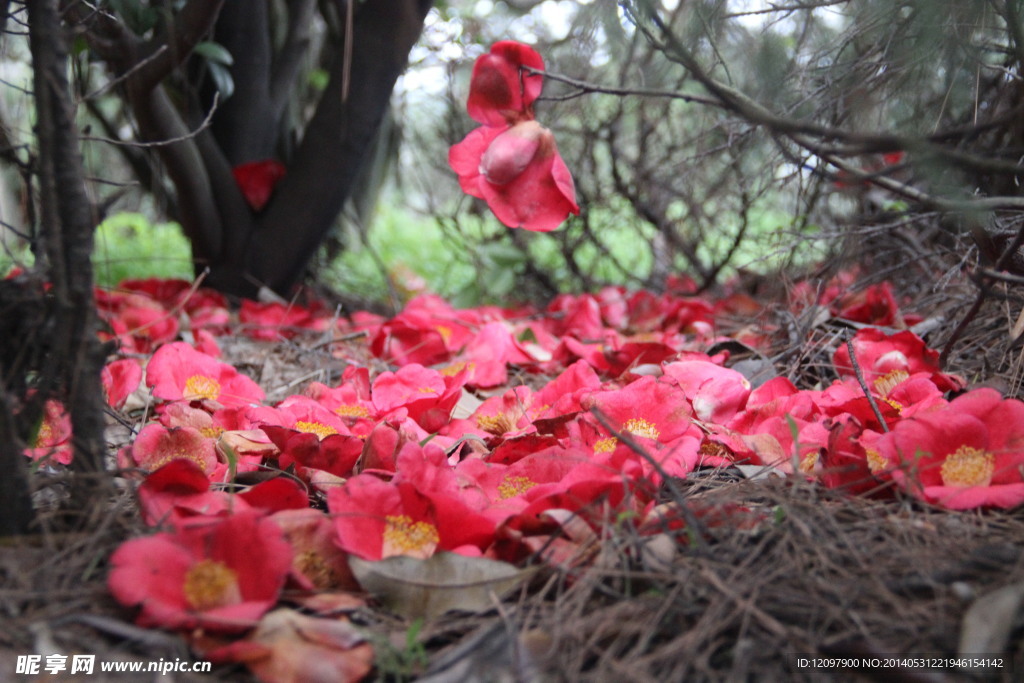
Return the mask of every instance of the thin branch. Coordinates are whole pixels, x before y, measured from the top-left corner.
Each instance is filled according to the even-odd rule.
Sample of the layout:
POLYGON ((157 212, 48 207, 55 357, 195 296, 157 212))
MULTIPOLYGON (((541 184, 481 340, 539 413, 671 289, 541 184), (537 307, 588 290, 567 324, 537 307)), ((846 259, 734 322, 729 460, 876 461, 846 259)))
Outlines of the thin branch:
POLYGON ((116 139, 99 136, 81 136, 81 140, 100 142, 116 145, 123 146, 143 148, 156 148, 171 145, 192 139, 198 135, 209 126, 216 111, 218 103, 219 93, 215 92, 213 102, 210 110, 204 119, 198 127, 192 131, 180 136, 168 139, 156 141, 142 142, 116 139))
MULTIPOLYGON (((1024 167, 1017 163, 976 156, 948 149, 937 142, 951 135, 948 131, 935 133, 923 138, 918 138, 892 134, 863 133, 778 115, 738 90, 711 77, 653 8, 648 0, 638 0, 644 14, 660 31, 664 42, 658 41, 635 15, 634 20, 641 31, 671 59, 686 68, 716 99, 711 104, 731 110, 749 123, 765 127, 789 137, 803 146, 811 144, 824 154, 832 153, 848 156, 870 153, 906 150, 925 155, 933 155, 948 159, 956 164, 982 170, 1011 174, 1024 174, 1024 167), (822 141, 843 141, 846 146, 842 148, 831 148, 811 139, 816 138, 822 141)), ((1024 209, 1024 201, 1015 197, 996 197, 966 202, 953 202, 918 193, 918 202, 948 211, 986 211, 1005 208, 1024 209)))
POLYGON ((621 88, 596 84, 591 83, 559 74, 529 67, 523 65, 522 69, 532 74, 541 75, 553 81, 561 82, 576 88, 577 92, 562 96, 544 96, 537 99, 545 101, 565 101, 577 98, 587 94, 607 94, 619 96, 632 96, 675 99, 718 107, 726 107, 720 100, 698 95, 681 93, 677 91, 654 89, 632 88, 621 88))
POLYGON ((316 4, 315 0, 292 0, 288 5, 288 26, 283 46, 279 51, 272 70, 269 89, 276 120, 280 118, 280 114, 288 103, 294 96, 293 85, 301 67, 303 58, 311 42, 310 27, 316 4))
POLYGON ((1024 285, 1024 276, 1016 275, 1004 272, 1000 272, 990 268, 980 268, 976 274, 985 279, 1004 282, 1016 285, 1024 285))
POLYGON ((144 52, 156 57, 144 65, 133 77, 138 87, 152 89, 165 79, 189 57, 196 45, 210 34, 225 0, 189 0, 179 13, 169 29, 153 37, 144 47, 144 52))
POLYGON ((887 423, 879 407, 866 382, 858 361, 856 357, 852 338, 846 342, 847 348, 851 363, 857 380, 860 386, 884 432, 890 431, 887 423))
MULTIPOLYGON (((979 312, 984 301, 988 298, 990 291, 990 286, 979 286, 979 291, 974 303, 958 324, 943 348, 938 361, 940 368, 944 368, 953 347, 979 312)), ((1024 225, 1022 225, 1011 242, 1007 245, 994 265, 992 270, 999 271, 1004 270, 1010 260, 1024 244, 1024 225)))
POLYGON ((722 18, 728 19, 776 13, 789 13, 806 10, 812 10, 839 5, 845 5, 850 3, 850 0, 822 0, 818 2, 812 2, 798 3, 787 5, 778 5, 769 3, 770 7, 753 10, 748 10, 723 14, 722 18))
POLYGON ((115 86, 125 81, 151 61, 157 58, 168 49, 166 44, 147 57, 127 70, 113 78, 91 92, 85 95, 82 99, 87 101, 95 98, 108 91, 115 86))
MULTIPOLYGON (((1021 19, 1017 5, 1017 0, 1003 0, 1003 16, 1012 40, 1014 56, 1017 63, 1018 73, 1024 69, 1024 32, 1022 32, 1021 19)), ((995 11, 999 11, 998 5, 995 11)))
POLYGON ((686 503, 686 496, 675 481, 654 457, 628 433, 615 429, 607 417, 598 409, 594 406, 590 411, 598 422, 613 436, 650 464, 658 474, 678 505, 688 528, 693 532, 692 537, 700 548, 707 547, 704 538, 704 528, 693 512, 686 503))
MULTIPOLYGON (((923 138, 895 134, 858 132, 775 115, 739 91, 715 81, 716 87, 729 92, 730 98, 710 97, 663 89, 621 88, 591 83, 559 74, 523 66, 526 71, 572 86, 576 92, 558 96, 541 96, 540 101, 567 101, 591 94, 605 94, 623 97, 644 97, 674 99, 733 111, 752 124, 761 125, 789 136, 802 133, 830 141, 843 141, 842 145, 820 143, 816 148, 823 154, 847 157, 894 151, 910 151, 923 155, 939 156, 958 166, 982 172, 1010 175, 1024 175, 1024 163, 972 154, 944 146, 940 142, 973 136, 989 128, 1020 117, 1022 107, 1017 107, 1012 114, 989 122, 968 127, 935 132, 923 138)), ((703 78, 711 78, 702 72, 703 78)))
POLYGON ((70 0, 62 0, 62 9, 68 20, 84 27, 86 41, 101 57, 116 66, 115 71, 121 75, 131 72, 126 81, 128 87, 143 92, 151 91, 186 60, 196 45, 210 33, 225 0, 190 0, 177 15, 177 19, 170 27, 147 41, 134 34, 120 18, 111 13, 94 7, 87 3, 70 0))

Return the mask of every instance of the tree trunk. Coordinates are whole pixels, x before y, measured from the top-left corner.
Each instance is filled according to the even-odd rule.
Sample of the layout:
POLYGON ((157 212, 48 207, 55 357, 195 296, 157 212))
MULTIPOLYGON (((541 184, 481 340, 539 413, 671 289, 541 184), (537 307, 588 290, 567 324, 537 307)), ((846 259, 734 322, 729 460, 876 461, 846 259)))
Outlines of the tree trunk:
POLYGON ((107 61, 122 88, 144 141, 153 144, 177 190, 178 218, 192 244, 197 274, 210 270, 204 284, 238 296, 252 297, 264 285, 286 296, 298 282, 353 191, 363 160, 387 109, 395 82, 407 64, 408 54, 420 34, 431 0, 380 0, 351 4, 355 0, 338 0, 337 7, 354 10, 349 45, 340 45, 330 69, 329 82, 293 155, 282 120, 289 99, 296 96, 302 54, 309 46, 308 26, 317 3, 312 0, 294 0, 288 3, 288 23, 282 45, 273 45, 267 0, 190 0, 149 38, 138 36, 113 15, 91 12, 86 4, 63 0, 66 17, 83 29, 91 47, 107 61), (226 100, 199 97, 203 89, 195 79, 203 70, 183 68, 196 43, 212 35, 232 53, 235 93, 226 100), (232 167, 277 156, 288 169, 265 209, 252 211, 234 181, 232 167), (173 74, 188 74, 192 81, 173 98, 162 82, 173 74))
POLYGON ((67 76, 67 50, 56 0, 31 0, 27 2, 30 44, 33 62, 39 162, 39 233, 42 238, 54 333, 50 343, 51 359, 40 369, 39 394, 44 397, 52 393, 61 398, 71 417, 74 453, 71 510, 76 513, 90 511, 100 496, 111 489, 104 473, 106 449, 104 436, 103 393, 100 375, 105 353, 98 339, 91 260, 95 221, 85 189, 78 135, 67 76))
MULTIPOLYGON (((258 286, 266 286, 285 295, 299 282, 308 264, 334 224, 345 202, 351 195, 368 149, 386 112, 394 85, 407 63, 408 54, 422 30, 424 18, 431 4, 430 0, 378 0, 360 5, 352 32, 351 61, 347 64, 345 50, 340 50, 330 69, 331 79, 280 184, 265 210, 257 216, 252 232, 229 240, 234 245, 219 263, 211 264, 211 285, 244 296, 252 296, 258 286), (351 72, 346 80, 346 65, 351 72)), ((243 233, 250 228, 242 222, 225 224, 225 231, 243 233)))

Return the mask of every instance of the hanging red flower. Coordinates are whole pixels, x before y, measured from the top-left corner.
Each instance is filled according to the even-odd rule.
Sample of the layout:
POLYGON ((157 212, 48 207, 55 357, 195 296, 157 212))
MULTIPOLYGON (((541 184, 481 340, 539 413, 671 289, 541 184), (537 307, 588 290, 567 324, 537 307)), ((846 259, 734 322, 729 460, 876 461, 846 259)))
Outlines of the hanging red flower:
POLYGON ((272 159, 263 160, 244 163, 234 167, 232 171, 235 179, 246 200, 255 212, 259 212, 265 207, 271 196, 276 185, 285 176, 286 168, 282 163, 272 159))
POLYGON ((572 176, 558 152, 552 132, 535 121, 532 104, 540 94, 543 77, 526 69, 544 69, 543 59, 532 48, 514 41, 502 41, 493 45, 490 53, 480 57, 474 66, 467 109, 473 119, 483 124, 449 150, 449 164, 458 175, 461 187, 468 194, 485 200, 493 212, 506 226, 538 231, 550 231, 559 226, 570 213, 579 214, 572 176))

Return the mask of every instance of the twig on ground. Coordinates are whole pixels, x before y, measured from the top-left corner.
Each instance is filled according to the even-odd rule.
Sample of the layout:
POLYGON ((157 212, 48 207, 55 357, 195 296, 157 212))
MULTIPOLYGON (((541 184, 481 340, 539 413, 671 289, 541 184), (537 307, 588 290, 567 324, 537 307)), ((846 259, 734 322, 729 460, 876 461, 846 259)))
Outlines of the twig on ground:
POLYGON ((878 406, 876 401, 865 381, 863 374, 855 355, 852 339, 846 342, 851 362, 857 380, 884 432, 890 431, 886 421, 878 406))

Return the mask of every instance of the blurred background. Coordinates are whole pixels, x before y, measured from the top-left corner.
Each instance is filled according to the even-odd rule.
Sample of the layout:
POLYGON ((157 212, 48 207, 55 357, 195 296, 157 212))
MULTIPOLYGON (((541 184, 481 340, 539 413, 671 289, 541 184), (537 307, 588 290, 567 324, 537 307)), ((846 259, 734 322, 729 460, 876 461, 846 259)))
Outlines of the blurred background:
MULTIPOLYGON (((516 300, 543 301, 560 291, 591 291, 609 283, 662 290, 669 275, 689 276, 698 291, 733 283, 756 294, 806 276, 827 277, 855 263, 869 279, 898 278, 938 286, 978 258, 993 260, 1019 225, 1017 163, 1023 154, 1020 73, 1024 50, 1017 0, 963 3, 952 0, 761 1, 444 0, 433 3, 385 119, 338 219, 306 270, 306 278, 359 304, 394 310, 420 290, 437 292, 460 306, 516 300), (554 135, 576 183, 581 213, 555 232, 544 234, 506 229, 480 201, 464 196, 447 164, 447 149, 477 125, 464 111, 472 62, 497 40, 525 41, 543 55, 549 75, 535 115, 554 135)), ((139 125, 104 57, 81 35, 72 44, 71 71, 89 187, 101 218, 94 257, 97 280, 108 287, 127 277, 187 277, 195 273, 189 242, 179 229, 180 195, 153 148, 134 145, 139 125)), ((32 263, 32 210, 23 181, 33 162, 31 68, 26 39, 12 13, 0 60, 4 241, 1 267, 32 263)), ((329 66, 345 42, 347 2, 301 3, 270 0, 267 12, 296 26, 295 5, 314 5, 302 19, 306 39, 274 153, 286 161, 330 79, 329 66)), ((216 91, 222 106, 239 97, 238 57, 212 36, 166 84, 172 99, 187 87, 216 91)), ((159 28, 159 12, 180 11, 184 2, 108 1, 99 6, 143 38, 159 28)), ((270 47, 286 43, 290 27, 270 34, 270 47)))

